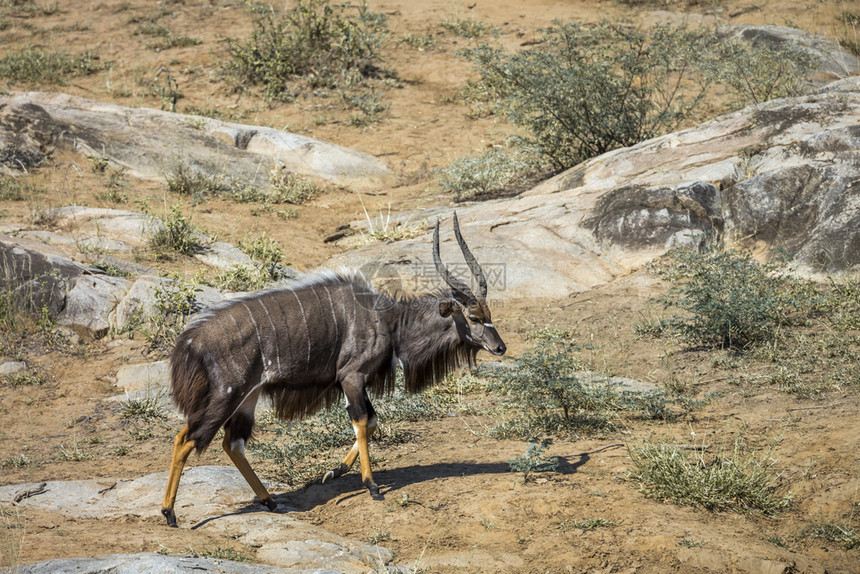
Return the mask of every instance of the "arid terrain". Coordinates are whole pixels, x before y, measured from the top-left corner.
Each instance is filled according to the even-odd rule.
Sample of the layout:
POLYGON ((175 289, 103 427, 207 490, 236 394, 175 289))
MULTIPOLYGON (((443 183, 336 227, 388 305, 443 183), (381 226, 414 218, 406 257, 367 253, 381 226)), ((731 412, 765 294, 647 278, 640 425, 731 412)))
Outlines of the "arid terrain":
MULTIPOLYGON (((556 438, 545 454, 560 457, 559 468, 527 481, 507 463, 528 449, 526 441, 493 439, 487 431, 500 414, 481 412, 488 399, 482 389, 469 389, 448 416, 398 425, 412 435, 408 443, 372 443, 376 476, 386 501, 372 501, 354 471, 331 483, 277 489, 275 499, 293 515, 337 534, 391 548, 395 564, 428 572, 860 572, 860 428, 857 424, 860 390, 856 369, 826 386, 840 366, 828 364, 828 372, 802 372, 798 383, 813 392, 786 392, 771 375, 776 367, 765 358, 694 347, 672 336, 652 337, 636 326, 669 313, 652 300, 670 287, 651 267, 631 270, 610 284, 558 300, 504 299, 492 315, 514 358, 530 347, 529 334, 545 327, 571 331, 581 359, 590 370, 652 383, 707 403, 672 421, 642 421, 620 415, 612 430, 556 438), (773 458, 777 483, 794 501, 775 517, 681 506, 645 497, 628 473, 634 469, 627 446, 658 440, 728 452, 739 442, 773 458), (821 524, 838 524, 854 533, 854 546, 814 535, 821 524)), ((77 155, 58 153, 28 176, 46 191, 0 205, 0 224, 33 223, 46 208, 83 205, 164 212, 177 202, 201 229, 228 243, 264 233, 284 247, 284 261, 300 271, 311 271, 347 247, 323 240, 343 224, 380 214, 404 214, 428 207, 455 205, 433 180, 433 171, 468 153, 486 151, 517 130, 496 116, 474 117, 459 94, 473 70, 456 52, 475 43, 441 24, 469 17, 496 29, 496 41, 512 49, 527 44, 556 19, 586 22, 623 18, 631 22, 719 20, 733 24, 777 24, 832 37, 839 35, 837 15, 853 3, 828 1, 614 3, 609 1, 470 2, 385 0, 369 2, 371 9, 385 15, 391 32, 382 64, 396 79, 378 90, 390 107, 377 122, 357 126, 337 97, 306 94, 289 103, 267 103, 254 88, 240 93, 221 77, 225 38, 244 38, 253 27, 246 3, 232 0, 35 2, 36 10, 18 10, 20 2, 0 0, 2 50, 26 47, 96 53, 106 68, 60 86, 12 82, 5 90, 58 91, 125 106, 163 108, 165 89, 181 92, 176 111, 277 128, 362 151, 386 161, 397 181, 389 187, 359 191, 332 187, 295 208, 298 217, 285 218, 266 206, 211 197, 195 200, 169 192, 164 183, 125 178, 123 202, 105 195, 105 178, 77 155), (157 48, 140 27, 149 20, 201 43, 184 47, 157 48), (435 40, 420 49, 398 40, 411 34, 435 40)), ((19 333, 4 360, 23 360, 43 378, 38 384, 0 384, 0 486, 53 480, 134 478, 167 470, 178 418, 154 425, 148 435, 135 434, 120 414, 114 378, 120 366, 155 360, 142 336, 113 335, 80 344, 53 343, 48 336, 19 333)), ((197 531, 184 524, 169 530, 162 517, 107 519, 70 518, 0 502, 0 566, 15 566, 50 558, 141 552, 202 553, 224 548, 255 562, 255 548, 235 544, 235 532, 197 531)), ((180 256, 166 260, 140 252, 140 263, 185 277, 213 272, 195 260, 180 256)), ((821 352, 819 324, 807 324, 799 347, 780 351, 798 356, 821 352)), ((221 448, 212 448, 190 465, 229 465, 221 448)), ((266 479, 278 481, 275 466, 252 455, 250 461, 266 479)))

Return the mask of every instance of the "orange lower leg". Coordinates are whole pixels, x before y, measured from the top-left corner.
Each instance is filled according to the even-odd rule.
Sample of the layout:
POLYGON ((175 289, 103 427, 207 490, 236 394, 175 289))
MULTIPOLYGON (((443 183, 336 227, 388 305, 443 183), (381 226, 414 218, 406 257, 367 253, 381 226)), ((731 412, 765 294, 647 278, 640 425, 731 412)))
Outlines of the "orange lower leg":
POLYGON ((269 510, 274 511, 277 509, 277 505, 265 487, 254 472, 244 455, 244 450, 242 445, 244 441, 235 443, 231 442, 229 427, 226 427, 224 438, 222 445, 226 453, 245 479, 261 502, 266 505, 269 510))
POLYGON ((177 527, 174 506, 182 471, 189 455, 194 448, 195 442, 186 440, 188 429, 187 424, 176 436, 174 440, 174 446, 172 458, 166 490, 162 506, 162 513, 167 520, 169 526, 177 527))

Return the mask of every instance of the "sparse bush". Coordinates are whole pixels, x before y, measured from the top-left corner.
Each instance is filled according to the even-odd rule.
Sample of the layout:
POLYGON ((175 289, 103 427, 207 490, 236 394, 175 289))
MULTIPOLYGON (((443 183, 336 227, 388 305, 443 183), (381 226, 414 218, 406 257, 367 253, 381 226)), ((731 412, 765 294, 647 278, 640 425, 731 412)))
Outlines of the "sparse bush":
POLYGON ((761 103, 771 99, 800 95, 806 91, 809 86, 804 76, 818 61, 807 49, 794 43, 786 42, 775 44, 762 40, 749 43, 738 40, 723 40, 707 53, 711 55, 704 60, 704 71, 716 83, 727 85, 739 98, 742 105, 761 103))
POLYGON ((262 201, 269 203, 276 203, 301 204, 307 201, 319 192, 319 187, 314 181, 297 175, 291 172, 282 166, 277 165, 270 172, 270 182, 272 186, 272 191, 268 193, 262 201))
POLYGON ((280 17, 268 6, 255 8, 253 34, 245 41, 231 39, 226 42, 230 60, 226 71, 240 82, 263 85, 266 99, 288 101, 294 98, 298 91, 295 84, 300 80, 312 88, 352 87, 379 72, 377 64, 381 59, 382 46, 388 35, 385 17, 368 9, 367 4, 362 2, 354 14, 348 4, 331 5, 328 0, 298 0, 295 6, 280 17))
POLYGON ((281 262, 283 257, 283 248, 275 239, 267 237, 265 231, 260 235, 253 238, 249 236, 238 241, 237 247, 250 257, 259 261, 264 264, 276 264, 281 262))
POLYGON ((181 204, 173 204, 170 214, 150 235, 148 241, 149 247, 158 254, 164 256, 174 252, 186 255, 192 255, 200 249, 196 238, 198 231, 189 218, 182 214, 181 204))
POLYGON ((667 320, 668 324, 691 342, 718 347, 741 348, 771 340, 780 326, 790 324, 798 310, 810 308, 811 302, 807 294, 797 290, 781 266, 774 263, 761 264, 753 260, 748 253, 725 249, 711 249, 700 253, 680 248, 669 252, 671 272, 682 282, 658 299, 666 307, 674 307, 689 312, 688 316, 673 316, 667 320))
POLYGON ((840 544, 844 549, 849 550, 860 546, 860 536, 855 529, 845 522, 840 523, 830 520, 822 522, 814 522, 804 530, 803 535, 809 536, 823 540, 840 544))
POLYGON ((232 266, 217 273, 210 284, 220 290, 237 291, 253 291, 262 289, 274 280, 272 276, 263 265, 240 265, 232 266))
POLYGON ((536 171, 536 161, 525 154, 514 150, 500 149, 493 149, 483 154, 464 156, 446 167, 436 171, 436 180, 444 192, 452 194, 456 201, 462 201, 499 196, 516 190, 526 182, 530 173, 536 171))
POLYGON ((510 53, 484 45, 465 53, 475 64, 485 91, 495 100, 495 108, 514 123, 526 127, 531 134, 527 142, 558 171, 612 149, 632 145, 646 139, 672 130, 691 117, 706 89, 706 81, 693 68, 704 52, 705 33, 659 25, 646 33, 620 25, 603 24, 589 29, 574 23, 557 24, 544 32, 539 48, 510 53))
POLYGON ((183 329, 188 316, 197 310, 195 297, 196 285, 180 281, 178 275, 174 275, 171 281, 158 284, 154 287, 155 303, 155 314, 149 318, 149 325, 145 331, 145 335, 151 350, 166 353, 172 349, 176 339, 183 329))
POLYGON ((120 408, 120 416, 125 419, 136 421, 150 422, 156 420, 162 420, 166 418, 166 414, 160 402, 161 397, 160 393, 151 394, 147 393, 145 396, 136 398, 129 398, 122 402, 120 408))
POLYGON ((615 526, 615 522, 601 518, 594 518, 592 519, 586 519, 570 522, 563 521, 558 523, 560 528, 566 531, 574 528, 586 531, 594 530, 598 528, 610 527, 615 526))
POLYGON ((357 109, 360 113, 352 115, 349 122, 352 126, 365 127, 373 123, 377 123, 381 121, 386 111, 390 108, 390 104, 386 103, 379 94, 372 90, 358 93, 350 93, 344 92, 341 97, 344 103, 350 108, 357 109))
POLYGON ((436 39, 429 33, 421 36, 412 33, 408 33, 398 39, 398 41, 420 51, 424 51, 432 49, 437 43, 436 39))
POLYGON ((0 201, 8 200, 11 201, 19 201, 28 199, 36 195, 43 194, 46 190, 35 183, 31 178, 27 177, 0 176, 0 201))
POLYGON ((105 65, 99 62, 98 56, 91 52, 86 52, 80 55, 74 56, 62 51, 49 51, 33 48, 24 48, 16 52, 7 52, 6 56, 0 59, 0 77, 14 84, 27 83, 53 85, 65 85, 70 77, 92 74, 103 69, 105 65))
POLYGON ((548 446, 552 443, 552 439, 547 438, 539 443, 528 443, 529 447, 525 454, 516 457, 508 461, 511 471, 523 473, 524 482, 528 482, 532 474, 538 472, 551 472, 557 469, 559 462, 558 457, 545 457, 544 454, 548 446))
POLYGON ((737 441, 732 451, 709 457, 702 451, 690 454, 673 445, 657 443, 644 443, 629 450, 635 466, 629 477, 640 484, 640 490, 648 497, 677 504, 699 506, 709 510, 725 510, 772 515, 784 510, 791 503, 791 494, 778 485, 772 471, 775 462, 768 456, 758 456, 745 452, 741 441, 737 441))
POLYGON ((474 18, 468 17, 460 17, 452 15, 440 24, 445 30, 455 35, 470 39, 475 39, 490 33, 493 29, 490 25, 474 18))
POLYGON ((178 161, 171 172, 165 174, 168 191, 182 195, 187 195, 196 200, 203 197, 231 191, 231 187, 226 178, 207 174, 204 170, 198 169, 184 161, 178 161))

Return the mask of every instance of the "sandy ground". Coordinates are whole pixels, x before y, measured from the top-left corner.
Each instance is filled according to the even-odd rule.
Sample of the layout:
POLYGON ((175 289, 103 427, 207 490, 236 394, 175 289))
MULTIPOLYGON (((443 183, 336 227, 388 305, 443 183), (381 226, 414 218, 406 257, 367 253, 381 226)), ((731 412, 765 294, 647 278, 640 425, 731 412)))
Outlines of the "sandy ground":
MULTIPOLYGON (((860 556, 833 543, 801 535, 812 520, 858 521, 858 386, 806 400, 774 389, 730 382, 758 365, 725 366, 717 352, 691 351, 668 339, 637 338, 633 325, 660 309, 646 301, 666 287, 644 269, 603 288, 563 301, 509 301, 493 315, 514 356, 526 348, 525 334, 546 324, 575 331, 578 341, 589 346, 582 357, 597 370, 686 389, 693 398, 716 392, 720 398, 683 420, 671 423, 622 421, 618 432, 555 441, 547 454, 563 457, 559 472, 525 484, 506 462, 526 449, 524 442, 489 439, 486 416, 466 413, 409 426, 415 439, 406 445, 373 447, 384 460, 375 472, 387 501, 375 502, 362 490, 354 473, 328 484, 281 492, 277 497, 303 519, 358 540, 376 537, 396 553, 398 563, 430 571, 511 572, 634 572, 765 571, 775 563, 793 564, 798 572, 857 572, 860 556), (782 482, 790 487, 797 502, 778 518, 710 512, 647 500, 626 476, 631 466, 626 444, 650 438, 728 446, 741 434, 761 449, 774 444, 782 482), (568 525, 589 518, 603 518, 615 525, 584 532, 568 525)), ((592 21, 605 17, 624 17, 636 22, 656 17, 614 2, 480 2, 469 6, 444 0, 370 2, 373 9, 386 14, 395 38, 430 33, 438 43, 424 52, 393 42, 384 64, 400 77, 400 86, 383 92, 392 107, 383 122, 364 128, 352 126, 334 98, 301 99, 288 105, 268 106, 252 94, 234 94, 212 73, 223 56, 221 38, 244 36, 252 26, 242 2, 216 1, 161 2, 169 14, 158 21, 176 33, 201 38, 201 45, 158 52, 146 47, 153 38, 132 34, 138 25, 129 20, 156 12, 152 3, 104 0, 96 2, 58 2, 57 13, 10 17, 0 36, 7 46, 93 50, 112 63, 110 71, 75 80, 62 91, 124 105, 161 107, 154 89, 169 68, 184 96, 177 109, 214 108, 240 121, 288 129, 383 157, 399 175, 399 186, 365 194, 333 190, 298 208, 299 218, 285 221, 257 207, 213 199, 188 207, 196 223, 229 241, 264 231, 285 247, 286 259, 298 269, 312 269, 340 249, 321 240, 342 223, 363 218, 363 210, 400 212, 448 203, 427 174, 462 155, 500 142, 512 129, 495 118, 467 119, 467 107, 455 97, 471 69, 455 52, 470 42, 446 32, 439 23, 455 18, 472 17, 500 28, 500 42, 512 47, 525 43, 556 18, 592 21)), ((119 365, 147 361, 140 339, 118 343, 102 340, 70 353, 25 342, 20 353, 48 378, 42 385, 15 387, 0 384, 0 410, 7 422, 0 430, 0 460, 25 455, 32 463, 22 468, 4 463, 0 484, 98 477, 132 478, 167 469, 175 429, 157 427, 153 437, 134 441, 120 421, 111 380, 119 365)), ((45 558, 162 550, 174 552, 231 546, 232 536, 166 528, 160 515, 143 520, 85 520, 4 507, 0 565, 22 564, 45 558)), ((0 204, 1 221, 25 221, 40 208, 75 203, 130 208, 143 201, 154 210, 174 201, 160 185, 128 182, 128 205, 110 205, 96 197, 103 183, 80 158, 59 156, 36 175, 51 191, 26 201, 0 204)), ((729 2, 671 6, 690 15, 715 14, 733 23, 788 24, 832 36, 836 14, 851 3, 781 1, 761 3, 729 2)), ((229 464, 219 449, 213 449, 191 464, 229 464)), ((181 260, 158 265, 192 274, 195 264, 181 260)), ((254 548, 238 548, 253 559, 254 548)))

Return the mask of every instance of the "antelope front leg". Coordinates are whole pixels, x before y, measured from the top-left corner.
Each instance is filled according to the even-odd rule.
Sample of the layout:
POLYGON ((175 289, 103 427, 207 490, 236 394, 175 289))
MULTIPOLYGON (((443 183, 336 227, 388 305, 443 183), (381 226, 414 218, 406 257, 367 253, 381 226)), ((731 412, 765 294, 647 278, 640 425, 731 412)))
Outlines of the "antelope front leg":
MULTIPOLYGON (((324 483, 329 480, 337 478, 349 471, 352 467, 359 454, 359 443, 356 441, 349 452, 338 467, 326 473, 321 482, 324 483)), ((375 415, 367 422, 368 439, 372 436, 377 426, 377 418, 375 415)))
POLYGON ((174 448, 169 475, 161 512, 166 519, 169 526, 173 527, 177 527, 176 518, 174 510, 175 501, 182 471, 187 459, 195 445, 194 441, 185 440, 189 429, 187 425, 176 435, 174 442, 174 448))
MULTIPOLYGON (((362 478, 362 482, 368 489, 371 495, 374 500, 384 500, 383 496, 380 494, 378 485, 374 482, 371 469, 368 444, 368 439, 372 431, 369 430, 369 421, 366 419, 357 421, 353 420, 353 426, 355 431, 362 478)), ((375 415, 373 420, 375 421, 375 415)))

